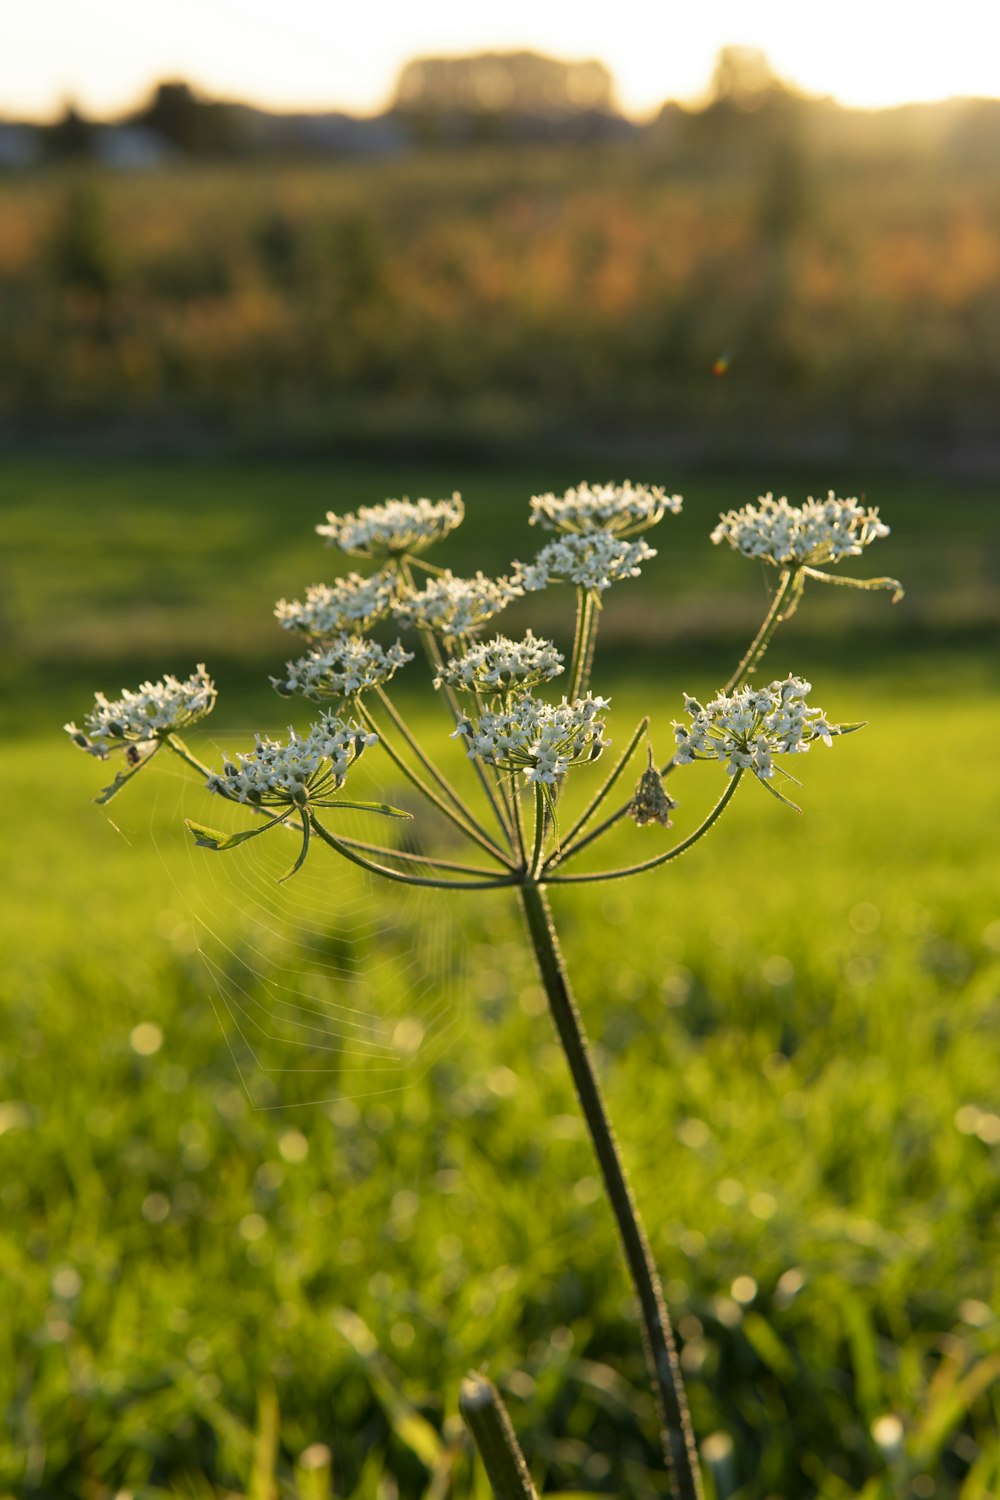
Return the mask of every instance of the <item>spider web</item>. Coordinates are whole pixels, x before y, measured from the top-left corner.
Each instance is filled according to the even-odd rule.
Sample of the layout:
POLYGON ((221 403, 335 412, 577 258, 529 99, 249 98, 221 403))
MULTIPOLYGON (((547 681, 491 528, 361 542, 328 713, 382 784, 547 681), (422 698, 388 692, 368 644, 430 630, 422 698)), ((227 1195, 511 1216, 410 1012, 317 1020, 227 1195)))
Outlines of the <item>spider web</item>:
MULTIPOLYGON (((163 750, 142 780, 155 783, 148 804, 146 838, 153 844, 176 905, 190 925, 206 995, 228 1045, 235 1069, 255 1109, 287 1109, 398 1091, 411 1085, 454 1043, 462 1028, 468 938, 464 927, 469 897, 453 892, 405 887, 357 868, 315 839, 303 868, 283 882, 301 847, 301 834, 279 826, 230 851, 216 852, 197 846, 183 822, 188 816, 230 833, 254 826, 254 812, 209 795, 197 775, 163 750)), ((345 809, 324 816, 339 836, 399 847, 401 830, 417 826, 345 809)), ((353 795, 406 803, 406 792, 379 779, 368 788, 354 775, 353 795)), ((222 743, 201 748, 209 765, 222 764, 222 743)), ((252 733, 225 737, 229 749, 252 742, 252 733)), ((387 762, 380 756, 377 772, 385 774, 387 762)))

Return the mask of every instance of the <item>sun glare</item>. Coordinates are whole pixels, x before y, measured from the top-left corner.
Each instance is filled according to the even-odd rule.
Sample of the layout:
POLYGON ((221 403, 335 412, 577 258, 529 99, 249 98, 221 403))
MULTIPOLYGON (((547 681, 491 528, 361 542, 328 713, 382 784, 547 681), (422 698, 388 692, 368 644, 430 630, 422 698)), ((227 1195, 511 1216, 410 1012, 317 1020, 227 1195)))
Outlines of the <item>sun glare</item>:
POLYGON ((940 10, 921 12, 900 0, 848 0, 821 13, 794 0, 760 0, 752 7, 726 0, 702 8, 650 7, 648 0, 621 0, 613 7, 559 0, 509 0, 505 6, 471 8, 458 0, 430 0, 418 9, 400 0, 373 0, 360 11, 323 0, 289 0, 278 9, 266 0, 149 0, 140 9, 124 0, 95 0, 84 8, 74 0, 41 0, 8 21, 0 72, 0 114, 51 117, 69 96, 95 114, 125 110, 159 78, 180 76, 217 95, 246 98, 274 108, 339 108, 371 113, 387 105, 400 67, 413 56, 527 47, 570 58, 598 57, 612 68, 623 109, 646 116, 667 99, 695 100, 704 92, 718 48, 733 43, 765 49, 779 74, 815 94, 832 94, 845 104, 873 107, 966 94, 997 94, 999 84, 1000 8, 977 0, 952 0, 944 26, 940 10))

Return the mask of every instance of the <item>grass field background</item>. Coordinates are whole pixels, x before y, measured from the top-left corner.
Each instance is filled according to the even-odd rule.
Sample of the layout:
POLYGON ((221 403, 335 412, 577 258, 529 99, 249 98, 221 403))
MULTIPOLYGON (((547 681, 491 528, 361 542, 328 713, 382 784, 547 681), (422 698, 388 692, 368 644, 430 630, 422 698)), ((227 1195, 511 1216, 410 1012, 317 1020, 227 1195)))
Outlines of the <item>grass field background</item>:
MULTIPOLYGON (((0 1494, 13 1497, 403 1496, 482 1495, 455 1417, 460 1376, 484 1362, 505 1391, 540 1489, 646 1497, 665 1493, 637 1333, 606 1207, 511 902, 502 896, 403 900, 319 854, 279 896, 272 880, 289 860, 279 835, 223 857, 191 848, 180 818, 214 813, 195 781, 157 762, 106 813, 91 804, 105 770, 61 741, 59 724, 85 712, 91 694, 206 660, 225 696, 197 743, 208 759, 255 728, 278 731, 296 707, 273 698, 266 676, 296 649, 269 618, 273 602, 334 571, 311 528, 325 512, 400 494, 465 492, 469 519, 438 560, 496 570, 542 543, 525 525, 530 491, 575 481, 577 474, 226 463, 33 462, 3 466, 4 779, 8 854, 0 1105, 1 1380, 7 1429, 0 1451, 0 1494), (317 953, 350 969, 364 1019, 401 1043, 390 1085, 369 1067, 328 1077, 265 1071, 317 1064, 308 1048, 262 1039, 259 1067, 224 1006, 227 995, 274 1012, 278 986, 306 986, 317 953)), ((894 528, 863 563, 907 582, 905 602, 815 588, 769 654, 767 669, 804 673, 832 719, 868 719, 864 732, 801 760, 801 819, 749 785, 709 841, 643 881, 555 895, 556 916, 680 1335, 710 1494, 738 1499, 990 1497, 999 1492, 1000 878, 991 835, 999 812, 995 499, 987 489, 895 482, 867 488, 894 528)), ((706 541, 717 511, 773 486, 801 499, 797 476, 648 475, 686 493, 685 514, 657 528, 658 561, 606 605, 607 665, 594 684, 614 698, 612 738, 622 744, 639 713, 651 710, 664 756, 682 691, 712 691, 767 607, 761 569, 706 541)), ((697 766, 676 775, 680 836, 718 792, 720 772, 697 766)), ((554 593, 509 620, 566 633, 554 593)), ((617 854, 650 850, 661 835, 636 829, 615 836, 617 854)), ((456 759, 446 728, 418 710, 428 740, 456 759)))

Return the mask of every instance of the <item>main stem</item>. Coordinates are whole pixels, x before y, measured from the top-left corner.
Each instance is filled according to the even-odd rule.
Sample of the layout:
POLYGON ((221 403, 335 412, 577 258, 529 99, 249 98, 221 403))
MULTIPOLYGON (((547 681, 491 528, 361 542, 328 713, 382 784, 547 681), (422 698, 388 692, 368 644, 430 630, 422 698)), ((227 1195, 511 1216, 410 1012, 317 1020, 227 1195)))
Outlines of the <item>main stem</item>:
POLYGON ((581 1017, 571 991, 545 892, 529 880, 518 887, 544 988, 599 1163, 641 1310, 647 1358, 661 1423, 663 1440, 675 1500, 703 1500, 696 1449, 671 1325, 650 1248, 627 1180, 614 1133, 597 1081, 581 1017))

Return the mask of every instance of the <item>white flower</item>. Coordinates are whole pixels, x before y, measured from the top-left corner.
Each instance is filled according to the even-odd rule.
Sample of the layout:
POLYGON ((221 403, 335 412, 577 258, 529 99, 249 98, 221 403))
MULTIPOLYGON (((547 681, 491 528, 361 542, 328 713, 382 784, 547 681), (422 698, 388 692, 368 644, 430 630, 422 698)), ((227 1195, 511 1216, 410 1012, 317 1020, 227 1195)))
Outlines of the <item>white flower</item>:
POLYGON ((551 642, 534 636, 529 629, 523 640, 515 641, 499 635, 486 642, 476 642, 459 658, 450 658, 435 681, 435 687, 446 685, 488 694, 508 694, 515 688, 523 689, 553 678, 564 670, 564 658, 551 642))
MULTIPOLYGON (((217 691, 203 664, 199 664, 195 672, 184 682, 170 674, 157 682, 144 682, 137 691, 124 690, 121 699, 111 701, 102 693, 95 694, 95 707, 86 715, 83 730, 73 723, 63 726, 75 743, 92 755, 105 760, 111 750, 145 746, 150 751, 171 732, 185 727, 207 715, 215 705, 217 691)), ((134 749, 130 753, 133 759, 143 752, 134 749)))
POLYGON ((819 708, 809 707, 806 700, 812 686, 802 679, 792 676, 763 688, 745 687, 730 695, 720 694, 704 707, 695 699, 686 696, 685 708, 691 720, 689 727, 675 722, 674 729, 678 748, 674 759, 680 764, 707 759, 725 760, 730 776, 741 770, 749 770, 764 782, 774 777, 773 755, 804 753, 817 738, 830 746, 833 735, 848 732, 848 726, 831 726, 819 708))
POLYGON ((413 626, 434 629, 449 637, 465 635, 479 628, 504 608, 511 599, 523 593, 522 589, 507 578, 489 579, 480 571, 471 579, 457 577, 448 569, 441 574, 429 578, 422 590, 401 590, 394 601, 393 612, 402 623, 413 626))
POLYGON ((341 516, 328 511, 326 524, 316 526, 316 532, 348 554, 374 558, 394 557, 420 552, 455 529, 463 520, 464 510, 460 495, 456 492, 451 498, 435 502, 422 498, 413 503, 407 499, 390 499, 379 505, 359 508, 356 512, 341 516))
POLYGON ((500 768, 523 773, 528 781, 551 785, 556 783, 571 766, 596 760, 608 743, 604 738, 604 721, 597 716, 610 705, 608 700, 590 695, 570 703, 564 698, 560 704, 552 705, 526 694, 518 694, 502 712, 485 712, 478 717, 460 720, 452 737, 464 739, 469 758, 478 757, 486 763, 500 768))
POLYGON ((533 561, 527 564, 514 563, 514 582, 524 590, 530 592, 545 588, 552 582, 569 582, 594 593, 604 592, 612 583, 640 575, 642 563, 655 556, 657 552, 641 538, 631 543, 609 531, 601 530, 558 538, 542 548, 533 561))
POLYGON ((343 785, 348 768, 378 737, 353 722, 343 720, 331 713, 326 713, 302 736, 290 727, 287 743, 256 735, 254 748, 247 754, 238 754, 235 761, 226 760, 220 773, 213 773, 206 783, 208 790, 240 802, 262 807, 304 806, 308 802, 320 806, 330 805, 329 799, 343 785))
POLYGON ((889 527, 880 520, 877 508, 863 506, 856 498, 839 499, 831 489, 826 500, 808 499, 803 506, 791 506, 785 496, 775 500, 770 492, 754 503, 723 514, 711 537, 715 544, 725 541, 745 556, 762 558, 780 567, 805 565, 815 567, 860 554, 866 545, 889 534, 889 527))
POLYGON ((283 629, 301 632, 311 639, 318 640, 343 631, 364 630, 389 615, 397 584, 395 576, 382 571, 367 578, 353 572, 329 585, 319 584, 308 587, 304 601, 278 601, 274 612, 283 629))
POLYGON ((388 682, 399 668, 414 657, 397 642, 387 648, 363 637, 344 635, 335 638, 325 646, 317 648, 296 662, 287 662, 287 677, 270 679, 278 692, 286 696, 298 692, 311 699, 347 697, 388 682))
POLYGON ((601 530, 612 532, 620 536, 630 534, 659 521, 667 509, 676 515, 682 507, 681 495, 669 495, 659 486, 632 485, 629 480, 620 485, 612 483, 592 486, 585 482, 566 491, 562 498, 550 493, 531 497, 531 524, 540 524, 547 529, 571 533, 585 533, 601 530))

